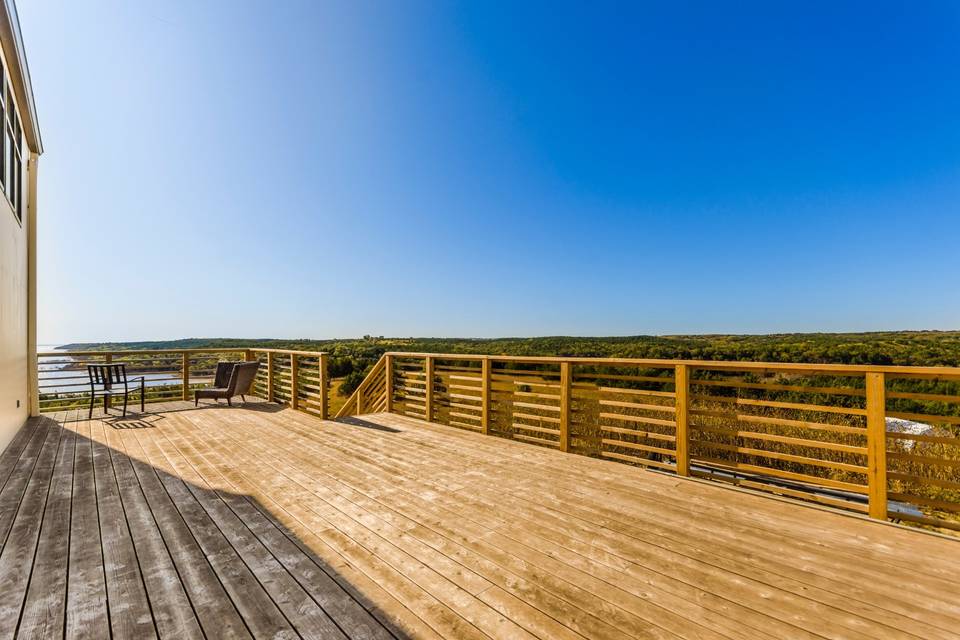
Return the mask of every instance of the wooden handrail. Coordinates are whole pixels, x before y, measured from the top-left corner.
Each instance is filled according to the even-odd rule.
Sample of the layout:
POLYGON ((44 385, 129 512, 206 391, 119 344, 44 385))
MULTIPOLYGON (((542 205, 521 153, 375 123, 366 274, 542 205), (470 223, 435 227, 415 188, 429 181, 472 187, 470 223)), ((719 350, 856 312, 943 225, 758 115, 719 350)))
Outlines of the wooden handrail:
MULTIPOLYGON (((219 356, 232 355, 243 361, 256 360, 265 355, 268 360, 282 360, 291 363, 279 365, 284 376, 290 369, 302 369, 290 376, 290 384, 281 391, 283 396, 289 393, 292 408, 326 418, 329 405, 328 391, 327 354, 322 352, 251 347, 219 347, 215 348, 45 351, 37 353, 39 403, 41 412, 76 406, 86 402, 84 394, 88 389, 86 371, 82 367, 84 361, 110 362, 119 360, 127 364, 132 371, 152 377, 147 388, 147 402, 154 402, 189 399, 194 388, 205 385, 213 376, 212 366, 219 356), (315 358, 318 368, 304 373, 302 366, 315 358), (60 363, 55 370, 43 367, 44 361, 60 363), (78 359, 75 374, 66 360, 78 359)), ((255 385, 263 391, 266 377, 273 380, 269 365, 259 371, 255 385)), ((274 387, 272 398, 280 395, 274 387)), ((272 375, 279 375, 275 369, 272 375)))
POLYGON ((742 361, 720 361, 710 360, 580 357, 528 356, 439 353, 402 352, 391 351, 384 354, 400 358, 424 358, 429 356, 439 360, 465 360, 480 361, 484 360, 536 364, 543 364, 567 362, 584 365, 622 365, 643 366, 653 368, 672 368, 679 364, 685 364, 698 369, 719 370, 742 370, 798 372, 818 372, 856 375, 871 372, 960 378, 960 367, 897 365, 857 365, 742 361))
POLYGON ((867 514, 878 519, 895 519, 960 530, 960 433, 960 368, 581 357, 555 357, 396 352, 386 352, 337 416, 380 410, 558 449, 733 484, 867 514), (922 422, 932 435, 888 431, 887 419, 903 417, 922 422), (947 391, 887 391, 888 385, 919 380, 949 386, 947 391), (909 409, 888 408, 888 403, 913 403, 909 409))
POLYGON ((208 353, 239 353, 247 351, 252 352, 267 353, 271 352, 286 355, 294 354, 305 356, 315 357, 324 352, 279 349, 274 348, 244 347, 193 348, 173 349, 135 349, 89 350, 62 350, 38 352, 38 356, 44 357, 65 356, 101 356, 108 353, 128 355, 151 355, 177 353, 201 354, 208 353))
POLYGON ((382 356, 373 366, 364 379, 360 384, 348 398, 346 402, 337 413, 335 418, 342 418, 351 415, 357 415, 363 413, 363 408, 361 400, 363 394, 374 380, 382 373, 385 366, 386 356, 382 356))
MULTIPOLYGON (((387 352, 378 360, 336 417, 386 411, 537 445, 737 485, 863 513, 878 519, 894 519, 960 530, 960 368, 579 357, 555 357, 387 352), (888 422, 897 419, 922 423, 912 431, 893 431, 888 422)), ((40 411, 58 410, 83 404, 87 382, 83 362, 124 362, 132 370, 152 377, 147 402, 181 399, 213 377, 212 365, 222 356, 266 362, 255 382, 258 393, 325 419, 329 411, 327 353, 252 347, 40 352, 37 364, 58 362, 56 369, 38 367, 40 411)))

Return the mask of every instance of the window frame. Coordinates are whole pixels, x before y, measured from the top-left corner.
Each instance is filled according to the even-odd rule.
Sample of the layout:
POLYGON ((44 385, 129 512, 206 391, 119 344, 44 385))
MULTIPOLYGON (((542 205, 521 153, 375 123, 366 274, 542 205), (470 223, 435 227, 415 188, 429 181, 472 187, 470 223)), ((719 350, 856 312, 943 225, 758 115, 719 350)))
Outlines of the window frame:
POLYGON ((5 69, 0 63, 0 114, 0 122, 3 128, 0 137, 0 187, 18 223, 22 226, 24 214, 23 189, 23 147, 22 126, 12 90, 9 84, 5 69))

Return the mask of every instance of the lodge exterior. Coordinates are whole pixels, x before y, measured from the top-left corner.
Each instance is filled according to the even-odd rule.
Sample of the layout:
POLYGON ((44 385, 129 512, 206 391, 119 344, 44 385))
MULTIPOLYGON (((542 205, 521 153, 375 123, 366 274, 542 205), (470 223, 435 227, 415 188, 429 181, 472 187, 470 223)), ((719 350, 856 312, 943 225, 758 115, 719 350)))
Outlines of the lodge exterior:
POLYGON ((2 153, 0 157, 0 464, 0 638, 132 638, 514 639, 755 638, 947 640, 960 637, 960 397, 958 368, 504 356, 484 354, 385 353, 343 405, 332 408, 326 353, 260 348, 36 352, 37 157, 43 152, 14 1, 3 0, 0 15, 2 153), (129 413, 87 404, 87 365, 112 363, 153 377, 129 413), (191 400, 223 362, 260 362, 246 402, 232 406, 191 400), (923 431, 891 431, 887 419, 924 423, 923 431), (903 380, 931 382, 922 392, 899 385, 903 380))
POLYGON ((9 442, 31 413, 36 414, 36 315, 37 161, 43 151, 33 94, 14 0, 3 0, 0 10, 0 119, 3 129, 0 159, 0 317, 0 449, 9 442))

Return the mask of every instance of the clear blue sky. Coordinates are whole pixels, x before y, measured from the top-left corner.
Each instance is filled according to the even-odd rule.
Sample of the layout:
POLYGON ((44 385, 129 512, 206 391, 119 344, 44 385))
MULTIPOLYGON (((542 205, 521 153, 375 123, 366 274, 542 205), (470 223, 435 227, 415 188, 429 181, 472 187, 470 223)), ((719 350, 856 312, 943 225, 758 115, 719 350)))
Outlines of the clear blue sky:
POLYGON ((20 12, 47 152, 40 166, 40 342, 198 337, 276 337, 586 335, 960 328, 960 6, 956 3, 526 3, 202 1, 156 3, 20 0, 20 12))

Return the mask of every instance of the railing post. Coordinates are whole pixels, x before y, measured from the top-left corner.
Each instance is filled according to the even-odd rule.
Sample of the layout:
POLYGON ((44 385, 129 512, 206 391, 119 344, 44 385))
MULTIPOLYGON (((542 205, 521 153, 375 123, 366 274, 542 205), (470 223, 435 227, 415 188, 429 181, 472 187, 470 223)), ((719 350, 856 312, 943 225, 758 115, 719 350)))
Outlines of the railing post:
POLYGON ((433 411, 433 388, 434 366, 434 358, 428 355, 425 359, 425 417, 428 422, 432 421, 433 411))
POLYGON ((393 356, 388 353, 385 357, 385 392, 386 396, 385 407, 387 413, 392 413, 393 405, 393 356))
POLYGON ((869 502, 868 511, 871 518, 886 520, 888 514, 887 499, 886 452, 886 415, 885 377, 883 373, 867 372, 866 377, 866 400, 868 491, 869 502))
POLYGON ((181 353, 182 359, 181 367, 182 369, 182 400, 187 401, 190 396, 189 392, 190 376, 190 358, 188 352, 185 351, 181 353))
POLYGON ((274 352, 271 351, 267 353, 267 398, 268 402, 274 402, 275 373, 274 352))
POLYGON ((571 412, 570 401, 572 381, 571 370, 571 366, 569 362, 561 362, 560 367, 560 426, 559 447, 561 452, 569 452, 570 448, 570 418, 571 412))
POLYGON ((255 358, 253 353, 251 349, 246 349, 244 352, 244 361, 248 362, 252 362, 255 358))
MULTIPOLYGON (((104 357, 104 364, 111 364, 113 360, 113 353, 106 353, 104 357)), ((111 405, 111 396, 106 394, 105 399, 105 405, 108 410, 111 405)))
POLYGON ((675 432, 676 468, 676 474, 683 476, 689 476, 689 370, 687 364, 676 364, 675 369, 675 418, 676 428, 675 432))
POLYGON ((482 366, 481 374, 482 376, 481 397, 482 401, 481 408, 481 430, 484 435, 489 435, 490 419, 491 391, 491 373, 490 358, 484 357, 481 362, 482 366))
POLYGON ((328 419, 328 414, 329 410, 328 405, 329 400, 328 393, 328 362, 326 352, 319 355, 318 367, 319 365, 319 390, 320 396, 319 398, 321 419, 325 420, 328 419))
POLYGON ((298 391, 299 361, 296 354, 291 353, 290 356, 291 380, 290 388, 291 398, 291 408, 295 410, 299 408, 298 391))

